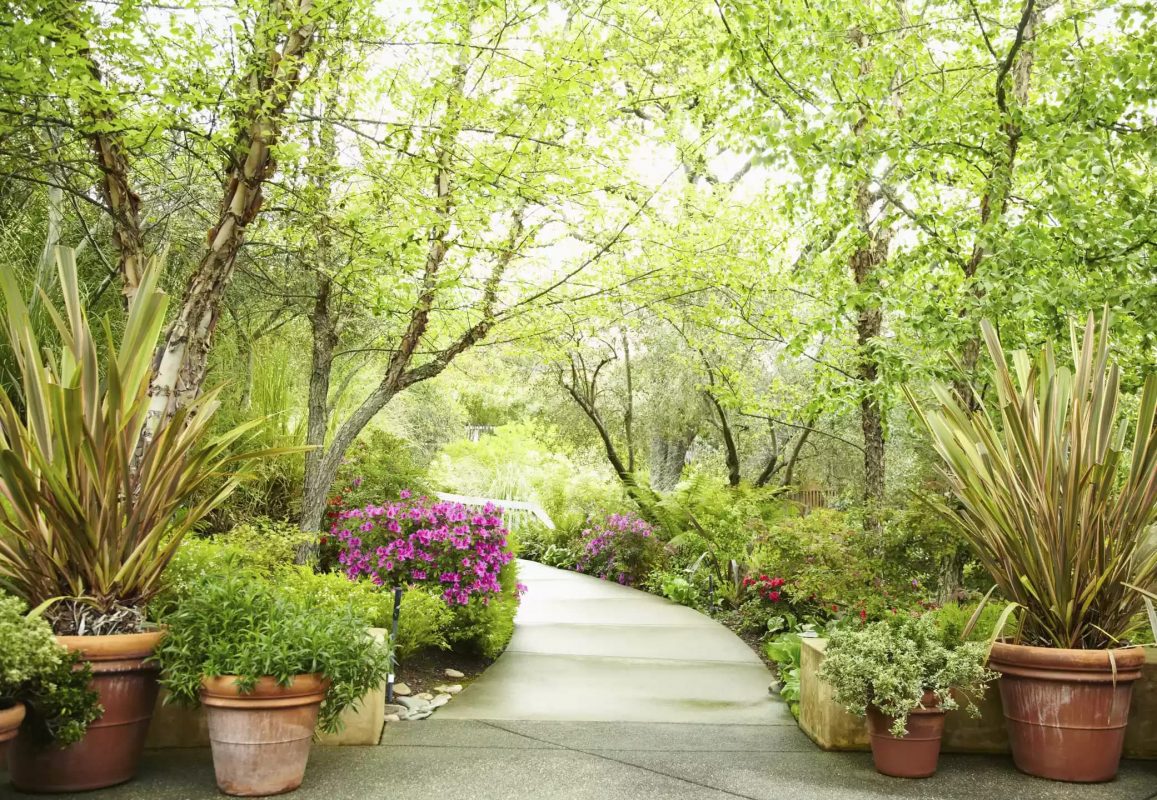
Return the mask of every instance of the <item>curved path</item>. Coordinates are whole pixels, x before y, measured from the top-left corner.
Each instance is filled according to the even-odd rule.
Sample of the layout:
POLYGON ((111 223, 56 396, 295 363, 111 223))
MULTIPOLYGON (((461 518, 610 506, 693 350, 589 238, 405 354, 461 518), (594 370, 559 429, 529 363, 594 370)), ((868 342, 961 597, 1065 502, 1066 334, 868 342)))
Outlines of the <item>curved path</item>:
POLYGON ((786 706, 768 694, 769 672, 746 644, 727 629, 703 614, 647 593, 579 574, 521 561, 519 575, 528 589, 517 617, 514 636, 506 652, 475 682, 436 715, 441 719, 470 719, 794 725, 786 706))
MULTIPOLYGON (((520 579, 529 586, 509 649, 487 672, 428 720, 387 725, 379 747, 314 747, 304 785, 291 796, 296 800, 785 800, 973 800, 978 797, 1023 800, 1157 800, 1157 762, 1126 762, 1116 782, 1106 785, 1056 784, 1019 775, 1007 757, 943 755, 936 777, 922 781, 894 780, 874 773, 868 753, 822 753, 801 733, 782 703, 767 694, 768 672, 742 641, 707 617, 644 593, 522 561, 520 579)), ((115 789, 73 797, 77 800, 217 800, 208 750, 156 750, 147 755, 138 780, 115 789)), ((4 777, 0 774, 0 798, 10 797, 4 777)))

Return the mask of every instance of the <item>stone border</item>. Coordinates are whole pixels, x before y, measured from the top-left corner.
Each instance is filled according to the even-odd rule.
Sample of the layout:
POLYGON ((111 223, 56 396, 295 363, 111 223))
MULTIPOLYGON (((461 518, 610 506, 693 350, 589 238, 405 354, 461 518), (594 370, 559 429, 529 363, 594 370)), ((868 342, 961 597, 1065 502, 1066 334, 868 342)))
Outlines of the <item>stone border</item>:
MULTIPOLYGON (((802 639, 800 678, 800 728, 823 750, 867 750, 869 746, 864 721, 850 714, 834 701, 831 686, 818 678, 818 670, 823 661, 826 639, 802 639)), ((993 685, 978 704, 982 716, 976 720, 960 710, 947 714, 942 750, 951 753, 1008 753, 1008 744, 999 692, 993 685)), ((1124 756, 1131 758, 1157 759, 1157 647, 1146 647, 1147 656, 1142 678, 1134 684, 1133 698, 1126 736, 1124 756)))

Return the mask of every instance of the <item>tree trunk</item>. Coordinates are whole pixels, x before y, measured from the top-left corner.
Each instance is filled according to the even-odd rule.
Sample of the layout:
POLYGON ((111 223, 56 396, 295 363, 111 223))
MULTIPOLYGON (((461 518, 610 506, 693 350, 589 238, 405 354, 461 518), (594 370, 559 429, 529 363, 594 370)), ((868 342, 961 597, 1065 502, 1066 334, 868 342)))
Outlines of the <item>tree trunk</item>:
POLYGON ((875 290, 876 282, 874 274, 876 268, 886 260, 889 236, 887 231, 873 230, 869 222, 871 195, 869 185, 865 182, 859 185, 856 200, 856 211, 862 234, 868 240, 856 250, 851 259, 852 274, 860 295, 857 317, 857 345, 859 356, 857 372, 861 394, 861 427, 864 445, 864 486, 863 499, 866 507, 865 526, 870 529, 878 528, 878 511, 884 500, 885 488, 885 445, 883 421, 878 389, 879 367, 874 351, 882 328, 882 312, 875 290))
POLYGON ((329 425, 329 396, 334 352, 337 341, 336 325, 330 312, 331 278, 319 271, 316 302, 311 317, 312 343, 306 445, 314 448, 306 452, 303 494, 299 526, 304 531, 314 531, 320 528, 328 494, 333 478, 326 480, 323 471, 325 440, 329 425))
POLYGON ((225 291, 233 275, 236 256, 244 240, 246 226, 256 218, 262 203, 262 188, 276 168, 270 151, 279 136, 285 110, 300 84, 304 59, 313 43, 317 20, 312 0, 296 0, 289 9, 274 6, 277 17, 259 22, 268 43, 267 51, 252 54, 251 69, 243 84, 253 94, 242 132, 231 155, 231 165, 216 223, 208 235, 208 246, 187 285, 178 313, 171 323, 156 358, 156 369, 150 390, 151 399, 146 439, 163 420, 198 396, 204 380, 212 336, 216 328, 225 291), (288 22, 294 24, 282 39, 271 32, 288 22))
MULTIPOLYGON (((1039 17, 1034 0, 1026 0, 1018 26, 1016 38, 1005 59, 999 66, 996 82, 996 103, 1002 119, 1000 127, 1005 142, 1001 157, 993 161, 979 204, 979 228, 968 260, 963 267, 971 301, 980 301, 984 292, 975 280, 976 274, 988 254, 987 240, 991 238, 994 226, 1000 223, 1007 211, 1022 130, 1011 115, 1004 86, 1008 73, 1012 74, 1014 97, 1018 106, 1026 106, 1028 101, 1034 55, 1032 46, 1039 17)), ((973 325, 973 331, 961 346, 960 357, 961 373, 953 380, 953 389, 965 409, 971 413, 979 409, 979 398, 974 395, 972 387, 982 343, 973 325)), ((961 308, 959 314, 962 318, 968 315, 968 308, 961 308)))
POLYGON ((685 465, 687 454, 694 439, 695 431, 688 431, 672 437, 656 431, 651 440, 649 466, 650 464, 650 481, 652 489, 657 492, 665 492, 673 490, 681 479, 685 465))

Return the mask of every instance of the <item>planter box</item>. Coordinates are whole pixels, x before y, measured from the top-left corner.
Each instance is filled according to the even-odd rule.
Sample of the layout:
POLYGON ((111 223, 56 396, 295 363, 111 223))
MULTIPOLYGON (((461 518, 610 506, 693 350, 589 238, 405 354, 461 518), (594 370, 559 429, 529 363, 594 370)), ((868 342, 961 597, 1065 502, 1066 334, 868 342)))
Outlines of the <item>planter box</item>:
MULTIPOLYGON (((823 661, 826 639, 804 639, 801 656, 800 728, 821 748, 827 750, 869 750, 868 738, 864 720, 848 713, 834 700, 831 686, 818 678, 818 670, 823 661)), ((944 752, 969 753, 1007 753, 1008 744, 998 686, 993 683, 978 706, 982 717, 974 719, 961 710, 947 713, 942 748, 944 752)), ((1143 677, 1134 684, 1133 698, 1124 751, 1125 757, 1157 759, 1157 648, 1149 647, 1143 677)))
MULTIPOLYGON (((146 743, 147 748, 170 748, 209 747, 209 740, 206 716, 201 708, 190 708, 173 704, 165 705, 166 692, 162 690, 158 699, 146 743)), ((342 715, 343 729, 337 734, 320 734, 315 744, 322 745, 378 745, 384 726, 386 687, 384 683, 362 697, 355 709, 347 709, 342 715)), ((383 629, 370 628, 370 632, 380 640, 387 632, 383 629)))

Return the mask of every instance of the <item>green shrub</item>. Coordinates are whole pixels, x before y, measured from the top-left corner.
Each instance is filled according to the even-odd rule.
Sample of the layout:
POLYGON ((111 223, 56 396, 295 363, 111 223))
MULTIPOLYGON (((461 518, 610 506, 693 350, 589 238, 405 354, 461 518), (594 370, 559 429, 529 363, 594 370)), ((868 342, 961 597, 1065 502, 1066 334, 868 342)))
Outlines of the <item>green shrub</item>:
MULTIPOLYGON (((442 598, 431 594, 422 587, 410 587, 403 595, 400 611, 398 633, 395 643, 395 651, 400 660, 417 653, 428 650, 447 650, 450 646, 447 634, 454 621, 454 614, 442 598)), ((392 593, 386 593, 379 593, 392 598, 392 593)), ((360 584, 368 587, 373 584, 360 584)))
POLYGON ((799 718, 800 692, 800 674, 802 651, 802 640, 799 634, 794 631, 780 634, 765 644, 765 652, 768 658, 776 664, 778 679, 781 685, 779 692, 780 696, 787 704, 794 717, 799 718))
POLYGON ((23 727, 41 739, 51 739, 62 745, 74 743, 82 738, 89 724, 103 714, 96 693, 90 689, 91 666, 77 654, 69 652, 57 644, 50 625, 39 616, 27 616, 24 601, 0 594, 0 709, 18 702, 26 703, 28 714, 23 727))
POLYGON ((838 628, 831 632, 819 677, 832 685, 835 699, 851 713, 862 717, 870 704, 893 720, 892 733, 897 736, 905 735, 908 712, 920 707, 926 692, 934 692, 941 708, 951 710, 959 707, 950 690, 957 689, 967 698, 967 711, 973 715, 979 714, 972 698, 982 696, 987 682, 997 676, 985 668, 987 649, 978 642, 965 642, 948 646, 930 614, 917 617, 897 616, 892 619, 861 626, 838 628))
POLYGON ((202 676, 235 676, 242 691, 252 688, 260 677, 271 676, 284 686, 299 674, 320 673, 330 681, 318 722, 325 732, 339 728, 339 714, 371 689, 381 684, 389 673, 392 659, 389 644, 375 641, 367 632, 365 621, 353 603, 317 607, 310 594, 267 583, 256 573, 239 568, 189 586, 172 610, 162 619, 168 630, 156 654, 163 671, 162 683, 178 702, 197 703, 202 676))
POLYGON ((264 517, 257 517, 216 536, 215 540, 239 551, 246 565, 267 574, 287 564, 293 564, 299 548, 312 541, 312 536, 300 530, 297 525, 264 517))
POLYGON ((649 578, 647 585, 652 592, 657 588, 659 593, 676 603, 693 608, 702 608, 705 604, 705 599, 700 589, 683 575, 674 573, 660 571, 652 574, 649 578))
POLYGON ((349 449, 332 487, 331 503, 342 508, 357 508, 382 502, 384 498, 397 497, 404 490, 411 490, 415 496, 432 493, 432 487, 427 479, 425 466, 418 459, 414 446, 404 439, 380 429, 372 429, 357 439, 349 449))
POLYGON ((818 509, 805 516, 780 518, 756 543, 752 559, 754 573, 781 577, 786 581, 781 591, 791 611, 801 618, 821 620, 831 617, 853 615, 869 620, 880 619, 891 611, 920 608, 927 598, 922 580, 912 575, 905 563, 892 561, 885 557, 882 533, 867 533, 844 513, 825 509, 818 509))
POLYGON ((455 651, 473 654, 488 660, 497 658, 507 646, 514 632, 514 619, 519 603, 516 562, 511 562, 503 567, 499 575, 502 591, 498 597, 487 598, 475 596, 465 605, 452 606, 453 619, 446 633, 447 640, 455 651))
POLYGON ((272 586, 300 597, 310 605, 326 613, 340 613, 348 609, 358 617, 366 627, 391 628, 393 599, 391 593, 384 592, 368 582, 350 581, 345 575, 338 573, 317 573, 307 566, 283 566, 272 574, 270 581, 272 586))

